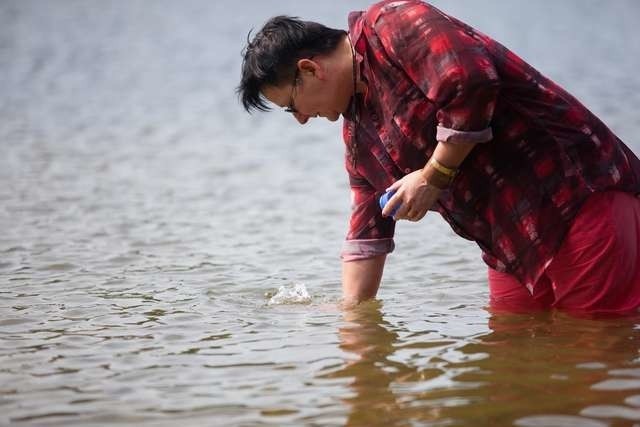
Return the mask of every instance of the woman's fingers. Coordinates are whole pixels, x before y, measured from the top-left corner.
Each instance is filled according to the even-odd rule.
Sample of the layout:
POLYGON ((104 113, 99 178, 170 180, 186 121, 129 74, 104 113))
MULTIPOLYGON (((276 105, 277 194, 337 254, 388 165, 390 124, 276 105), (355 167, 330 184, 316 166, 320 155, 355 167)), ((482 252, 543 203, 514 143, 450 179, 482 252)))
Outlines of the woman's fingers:
POLYGON ((392 216, 396 217, 401 207, 402 200, 401 196, 396 192, 389 200, 384 207, 382 212, 383 217, 392 216))
POLYGON ((404 178, 395 182, 384 191, 387 192, 392 190, 396 190, 402 185, 404 178))

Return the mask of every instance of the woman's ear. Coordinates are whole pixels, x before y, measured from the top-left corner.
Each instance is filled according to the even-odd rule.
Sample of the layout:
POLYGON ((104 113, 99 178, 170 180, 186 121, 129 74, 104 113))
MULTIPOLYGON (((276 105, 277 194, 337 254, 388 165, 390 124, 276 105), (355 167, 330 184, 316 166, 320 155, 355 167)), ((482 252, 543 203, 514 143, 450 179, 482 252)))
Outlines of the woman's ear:
POLYGON ((324 70, 322 66, 319 62, 307 58, 303 58, 298 61, 297 65, 299 70, 301 74, 314 76, 322 79, 324 75, 324 70))

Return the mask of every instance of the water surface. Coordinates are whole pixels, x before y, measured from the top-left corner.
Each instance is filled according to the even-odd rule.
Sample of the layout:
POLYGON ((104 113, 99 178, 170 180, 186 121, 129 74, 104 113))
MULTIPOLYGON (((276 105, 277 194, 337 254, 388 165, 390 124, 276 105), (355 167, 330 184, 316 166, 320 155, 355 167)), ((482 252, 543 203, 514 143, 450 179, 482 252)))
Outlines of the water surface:
MULTIPOLYGON (((180 425, 411 426, 415 425, 618 426, 640 424, 639 319, 576 319, 560 313, 508 315, 487 312, 486 272, 475 245, 455 237, 442 220, 430 215, 418 224, 398 224, 395 254, 389 258, 379 300, 350 311, 340 311, 340 268, 338 255, 347 224, 349 194, 343 169, 340 125, 316 121, 302 128, 282 113, 246 115, 233 94, 239 76, 240 52, 249 29, 282 12, 344 28, 348 11, 365 8, 365 1, 316 2, 72 1, 49 2, 5 0, 0 5, 0 425, 35 426, 180 425), (297 288, 308 292, 297 302, 277 296, 297 288)), ((582 100, 638 153, 640 121, 640 38, 636 36, 640 7, 635 1, 487 2, 462 1, 434 2, 505 43, 582 100)))

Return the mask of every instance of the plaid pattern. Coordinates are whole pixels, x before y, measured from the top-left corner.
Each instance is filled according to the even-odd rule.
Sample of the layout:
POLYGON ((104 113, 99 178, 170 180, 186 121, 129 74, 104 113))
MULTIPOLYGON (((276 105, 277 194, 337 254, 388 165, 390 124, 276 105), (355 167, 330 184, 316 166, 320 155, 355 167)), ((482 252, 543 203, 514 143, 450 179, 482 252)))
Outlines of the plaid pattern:
MULTIPOLYGON (((433 152, 438 140, 454 143, 480 142, 464 161, 454 182, 434 207, 460 236, 477 242, 483 252, 483 259, 491 268, 512 274, 529 287, 538 279, 557 251, 570 224, 584 200, 593 192, 615 190, 640 194, 640 161, 606 126, 576 99, 496 41, 426 3, 409 0, 379 2, 366 11, 350 13, 349 27, 362 77, 368 84, 368 94, 355 100, 361 116, 355 125, 357 164, 352 165, 350 150, 346 150, 345 163, 352 192, 352 214, 342 256, 345 260, 362 259, 393 250, 394 221, 382 216, 376 199, 389 185, 409 172, 422 168, 433 152)), ((354 142, 352 133, 353 118, 346 116, 344 124, 344 141, 349 148, 354 142)))

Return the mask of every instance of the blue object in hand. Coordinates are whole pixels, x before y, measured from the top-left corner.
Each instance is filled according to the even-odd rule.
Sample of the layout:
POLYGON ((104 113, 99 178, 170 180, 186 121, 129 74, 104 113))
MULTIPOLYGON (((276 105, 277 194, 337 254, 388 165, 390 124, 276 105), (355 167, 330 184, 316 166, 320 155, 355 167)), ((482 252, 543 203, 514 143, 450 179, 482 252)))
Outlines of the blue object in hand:
MULTIPOLYGON (((380 196, 379 200, 379 204, 382 210, 385 206, 389 201, 390 199, 395 193, 395 190, 390 190, 380 196)), ((390 216, 394 216, 402 204, 398 204, 395 209, 391 212, 390 216)))

